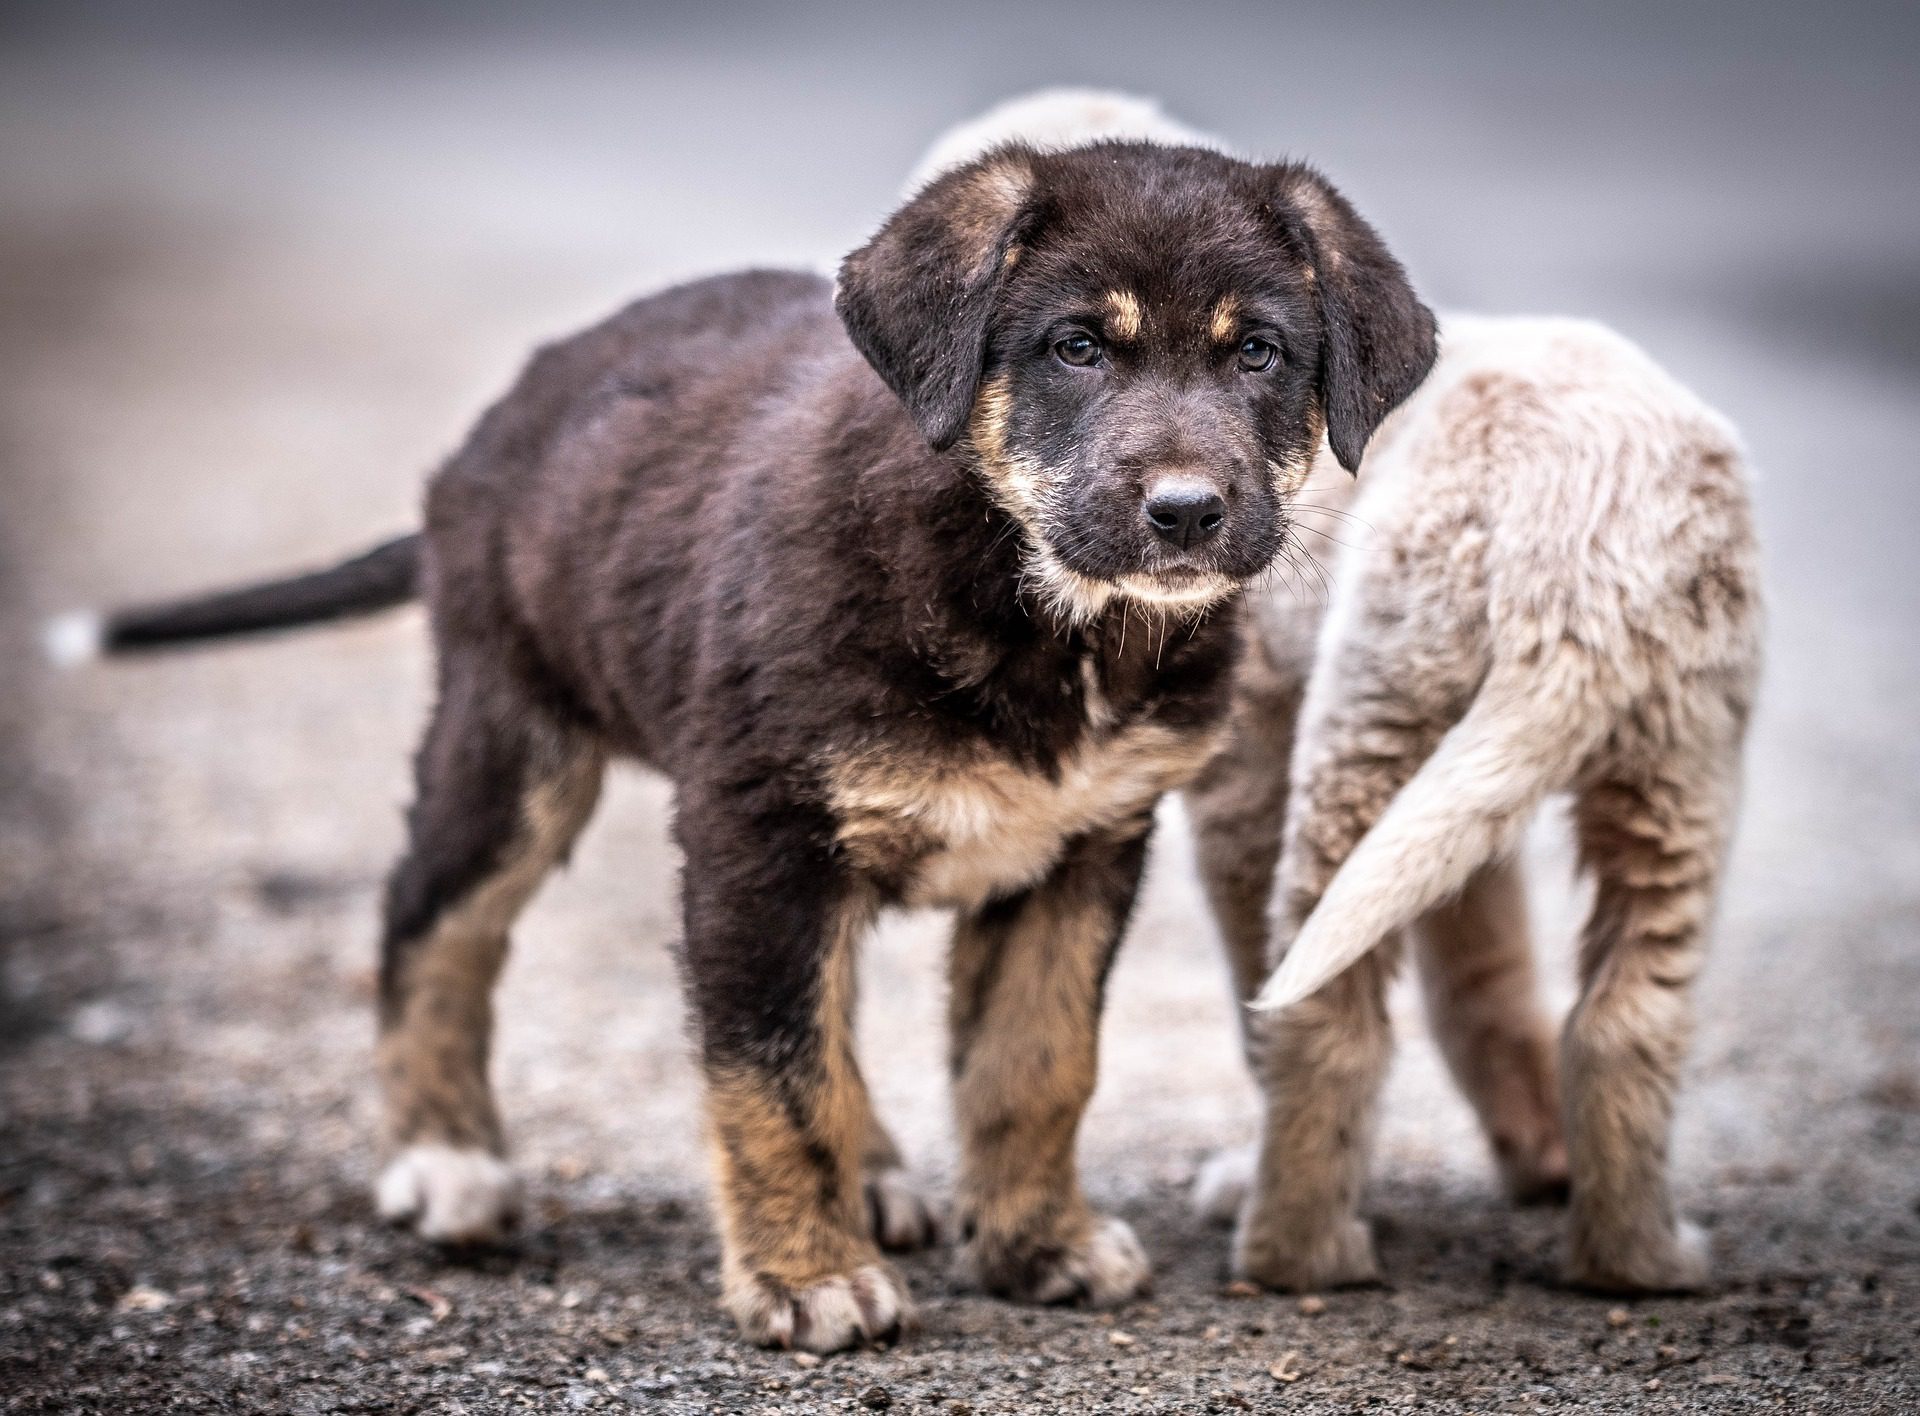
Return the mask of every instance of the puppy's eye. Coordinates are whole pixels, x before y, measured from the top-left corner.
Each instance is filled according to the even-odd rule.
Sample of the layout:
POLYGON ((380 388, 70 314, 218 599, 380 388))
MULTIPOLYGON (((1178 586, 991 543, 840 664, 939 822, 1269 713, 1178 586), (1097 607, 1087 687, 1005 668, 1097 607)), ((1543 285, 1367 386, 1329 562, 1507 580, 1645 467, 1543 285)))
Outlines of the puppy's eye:
POLYGON ((1053 345, 1053 353, 1064 363, 1078 367, 1087 367, 1098 363, 1102 352, 1099 341, 1083 332, 1062 338, 1053 345))
POLYGON ((1279 360, 1279 350, 1273 343, 1258 337, 1248 337, 1239 346, 1237 358, 1239 367, 1246 372, 1254 373, 1265 372, 1273 368, 1279 360))

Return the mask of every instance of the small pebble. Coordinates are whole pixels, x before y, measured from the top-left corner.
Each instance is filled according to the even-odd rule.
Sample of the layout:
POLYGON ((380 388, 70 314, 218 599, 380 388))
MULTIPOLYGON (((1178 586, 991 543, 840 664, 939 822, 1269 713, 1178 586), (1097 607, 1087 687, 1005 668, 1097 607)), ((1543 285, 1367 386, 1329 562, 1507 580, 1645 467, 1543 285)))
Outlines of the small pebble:
POLYGON ((1135 1344, 1135 1337, 1125 1332, 1117 1329, 1108 1333, 1108 1340, 1110 1344, 1119 1347, 1129 1347, 1135 1344))
POLYGON ((1325 1300, 1317 1295, 1307 1295, 1299 1300, 1298 1309, 1305 1316, 1316 1316, 1325 1312, 1327 1308, 1325 1300))
POLYGON ((1609 1325, 1616 1328, 1622 1328, 1628 1326, 1632 1321, 1630 1312, 1623 1308, 1614 1308, 1607 1313, 1606 1318, 1609 1325))
POLYGON ((172 1296, 164 1291, 149 1287, 138 1286, 129 1290, 121 1297, 116 1306, 122 1312, 136 1312, 157 1311, 166 1307, 172 1302, 172 1296))

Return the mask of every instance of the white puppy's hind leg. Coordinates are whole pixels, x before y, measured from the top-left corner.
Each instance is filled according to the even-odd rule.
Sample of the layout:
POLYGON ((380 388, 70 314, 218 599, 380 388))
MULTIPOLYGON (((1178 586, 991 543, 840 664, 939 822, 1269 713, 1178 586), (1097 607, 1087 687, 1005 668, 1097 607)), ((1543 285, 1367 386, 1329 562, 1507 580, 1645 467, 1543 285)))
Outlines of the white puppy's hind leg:
POLYGON ((1553 1032, 1537 987, 1521 865, 1514 859, 1501 859, 1480 868, 1457 897, 1420 917, 1412 931, 1433 1034, 1453 1076, 1479 1116, 1510 1196, 1520 1204, 1565 1199, 1568 1181, 1553 1032))
POLYGON ((1566 1025, 1561 1048, 1572 1181, 1569 1278, 1582 1285, 1610 1291, 1683 1291, 1704 1287, 1709 1275, 1704 1236, 1675 1216, 1666 1169, 1674 1090, 1691 1029, 1689 990, 1700 965, 1731 810, 1733 764, 1729 759, 1595 785, 1582 793, 1575 807, 1582 852, 1596 879, 1596 897, 1581 951, 1582 995, 1566 1025))
POLYGON ((1254 1177, 1257 1153, 1252 1145, 1223 1148, 1203 1161, 1193 1183, 1190 1201, 1195 1217, 1215 1224, 1230 1225, 1237 1219, 1254 1177))

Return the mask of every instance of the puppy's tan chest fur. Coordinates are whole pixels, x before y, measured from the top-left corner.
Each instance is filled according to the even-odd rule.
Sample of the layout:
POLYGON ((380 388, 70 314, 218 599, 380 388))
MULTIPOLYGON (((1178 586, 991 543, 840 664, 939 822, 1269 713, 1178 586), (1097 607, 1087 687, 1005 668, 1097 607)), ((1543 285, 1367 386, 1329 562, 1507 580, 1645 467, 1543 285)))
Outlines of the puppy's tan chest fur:
POLYGON ((970 907, 1038 883, 1057 862, 1069 840, 1145 817, 1161 794, 1186 784, 1212 754, 1219 741, 1217 733, 1181 731, 1150 723, 1092 732, 1048 774, 993 753, 940 754, 881 749, 838 757, 828 769, 830 803, 841 820, 837 840, 855 866, 888 881, 908 905, 970 907))

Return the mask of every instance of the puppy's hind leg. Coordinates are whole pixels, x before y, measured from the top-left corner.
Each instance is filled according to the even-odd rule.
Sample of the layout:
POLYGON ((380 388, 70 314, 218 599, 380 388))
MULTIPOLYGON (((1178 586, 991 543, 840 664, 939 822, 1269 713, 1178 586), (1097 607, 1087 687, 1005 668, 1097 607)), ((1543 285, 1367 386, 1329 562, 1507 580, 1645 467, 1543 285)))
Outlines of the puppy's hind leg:
POLYGON ((1732 752, 1694 763, 1600 782, 1581 792, 1575 809, 1582 856, 1596 879, 1596 896, 1582 946, 1580 996, 1562 1039, 1565 1103, 1572 1174, 1570 1278, 1578 1284, 1613 1291, 1679 1291, 1703 1287, 1709 1274, 1703 1235, 1677 1219, 1668 1189, 1667 1156, 1676 1078, 1692 1027, 1688 993, 1700 964, 1732 808, 1732 752))
MULTIPOLYGON (((868 1227, 872 1238, 884 1251, 906 1252, 930 1246, 940 1238, 940 1223, 932 1200, 907 1169, 900 1148, 874 1107, 870 1093, 863 1082, 852 1089, 863 1114, 862 1129, 864 1137, 860 1157, 868 1227)), ((855 986, 848 983, 846 1031, 852 1035, 855 986)))
POLYGON ((1568 1187, 1567 1160, 1561 1122, 1553 1032, 1539 998, 1529 932, 1523 873, 1518 861, 1507 857, 1482 866, 1456 899, 1425 914, 1413 926, 1416 953, 1435 1037, 1454 1078, 1479 1115, 1509 1193, 1521 1204, 1565 1199, 1568 1187))
MULTIPOLYGON (((1310 996, 1281 1013, 1258 1018, 1255 1050, 1267 1107, 1255 1167, 1234 1240, 1235 1273, 1274 1288, 1301 1290, 1372 1281, 1378 1270, 1370 1232, 1357 1211, 1371 1145, 1377 1100, 1390 1058, 1391 1041, 1384 994, 1399 954, 1397 932, 1310 996)), ((1271 958, 1277 965, 1353 849, 1431 753, 1448 720, 1402 699, 1390 685, 1368 678, 1372 657, 1357 653, 1340 691, 1304 724, 1279 874, 1271 958)))
MULTIPOLYGON (((1237 686, 1228 742, 1182 794, 1194 840, 1198 868, 1227 959, 1249 1067, 1257 1070, 1253 1013, 1245 1007, 1268 975, 1268 911, 1280 852, 1289 782, 1289 767, 1301 690, 1297 676, 1283 673, 1272 664, 1262 642, 1249 642, 1237 686)), ((1214 1153, 1203 1165, 1194 1183, 1192 1204, 1199 1217, 1230 1225, 1239 1212, 1255 1165, 1251 1145, 1235 1145, 1214 1153)))
POLYGON ((903 1252, 929 1246, 939 1238, 939 1222, 932 1202, 908 1172, 897 1144, 873 1108, 869 1097, 862 1160, 869 1229, 876 1242, 886 1251, 903 1252))
POLYGON ((377 1191, 381 1212, 439 1243, 466 1243, 496 1239, 517 1208, 517 1194, 487 1073, 492 1020, 491 991, 505 957, 509 927, 548 872, 567 851, 598 797, 603 757, 520 699, 493 669, 454 658, 443 665, 440 700, 417 761, 418 793, 410 815, 410 845, 389 883, 381 966, 379 1067, 384 1096, 389 1157, 377 1191))
MULTIPOLYGON (((1263 644, 1251 642, 1237 682, 1227 742, 1182 794, 1194 838, 1198 869, 1225 950, 1237 1005, 1249 1002, 1268 975, 1269 912, 1285 822, 1296 723, 1300 709, 1302 685, 1271 662, 1263 644)), ((1250 1013, 1242 1006, 1243 1041, 1251 1045, 1250 1013)))

